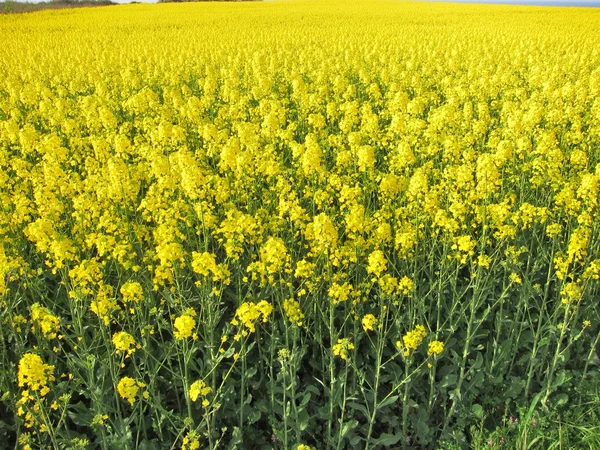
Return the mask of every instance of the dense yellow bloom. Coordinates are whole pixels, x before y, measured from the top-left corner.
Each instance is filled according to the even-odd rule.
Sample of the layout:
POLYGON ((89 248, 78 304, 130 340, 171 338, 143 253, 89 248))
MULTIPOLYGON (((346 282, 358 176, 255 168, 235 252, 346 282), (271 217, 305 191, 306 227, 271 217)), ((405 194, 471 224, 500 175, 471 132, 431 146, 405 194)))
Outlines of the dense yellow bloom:
POLYGON ((341 359, 346 360, 348 359, 348 352, 355 348, 350 338, 341 338, 343 339, 338 339, 337 343, 333 345, 332 350, 333 354, 340 357, 341 359))
POLYGON ((566 283, 563 287, 560 293, 561 295, 561 300, 563 304, 568 305, 573 303, 577 303, 581 298, 582 294, 582 288, 576 283, 566 283))
POLYGON ((52 373, 54 369, 53 365, 44 364, 42 358, 38 355, 31 353, 27 353, 20 358, 18 369, 18 386, 34 391, 40 391, 41 395, 45 395, 48 391, 47 384, 55 379, 52 373))
POLYGON ((410 295, 412 292, 414 288, 414 283, 409 277, 405 276, 403 276, 400 281, 398 287, 401 292, 406 295, 410 295))
POLYGON ((133 406, 135 402, 137 396, 140 389, 145 387, 145 384, 137 381, 130 377, 122 377, 117 386, 117 390, 121 398, 126 400, 133 406))
POLYGON ((194 310, 190 308, 184 312, 181 316, 177 317, 174 322, 174 335, 177 340, 182 340, 193 336, 194 331, 196 326, 196 320, 195 318, 196 314, 194 310))
POLYGON ((38 303, 34 303, 31 308, 31 317, 34 325, 34 329, 37 328, 46 339, 52 339, 56 337, 60 322, 59 318, 52 314, 48 308, 42 306, 38 303))
POLYGON ((333 248, 337 245, 338 237, 338 231, 330 217, 324 213, 315 216, 312 223, 308 225, 306 230, 308 239, 313 241, 315 251, 318 252, 325 250, 329 250, 333 248))
POLYGON ((362 325, 364 330, 367 331, 373 331, 375 326, 378 322, 376 317, 372 314, 366 314, 362 319, 362 325))
POLYGON ((111 286, 103 284, 101 284, 98 290, 96 297, 92 299, 90 309, 102 320, 105 325, 109 326, 113 312, 120 309, 116 302, 116 299, 112 295, 113 291, 111 286))
POLYGON ((197 380, 190 386, 189 391, 189 395, 191 400, 195 402, 200 396, 205 397, 212 391, 211 387, 207 386, 203 380, 197 380))
POLYGON ((332 284, 328 291, 328 295, 333 301, 333 305, 338 303, 347 301, 352 293, 353 289, 351 285, 347 282, 344 282, 342 285, 335 283, 332 284))
POLYGON ((196 252, 192 252, 192 268, 195 272, 204 276, 212 275, 213 281, 221 281, 227 285, 230 281, 230 272, 225 264, 217 264, 215 255, 211 253, 207 252, 200 253, 196 252))
POLYGON ((237 308, 234 319, 230 322, 235 326, 241 326, 245 329, 241 332, 245 335, 249 332, 252 333, 256 331, 256 322, 261 321, 264 323, 268 322, 273 309, 272 305, 268 302, 264 300, 257 303, 245 302, 237 308))
POLYGON ((112 340, 113 344, 118 352, 123 352, 128 356, 135 351, 135 340, 128 332, 121 331, 113 334, 112 340))
POLYGON ((122 296, 123 303, 133 302, 136 303, 142 300, 144 293, 142 286, 137 282, 129 281, 124 284, 120 287, 120 292, 122 296))
POLYGON ((433 341, 429 343, 428 352, 428 356, 434 355, 438 355, 442 353, 444 349, 444 345, 443 342, 439 341, 433 341))
POLYGON ((387 261, 382 251, 377 250, 369 255, 368 261, 367 272, 377 277, 379 277, 382 272, 386 270, 387 265, 387 261))
POLYGON ((425 328, 421 325, 417 325, 414 330, 407 332, 402 338, 402 342, 398 341, 396 344, 399 349, 403 349, 404 356, 409 357, 412 353, 412 352, 418 348, 427 335, 425 328))
POLYGON ((182 441, 182 445, 181 450, 196 450, 200 448, 200 437, 197 431, 192 430, 186 434, 182 441))
MULTIPOLYGON (((501 314, 519 318, 525 312, 568 330, 556 351, 589 349, 591 334, 577 329, 585 318, 594 321, 600 268, 597 252, 600 211, 600 14, 592 10, 372 0, 299 0, 222 5, 217 2, 147 5, 0 16, 0 308, 6 311, 0 325, 8 345, 1 355, 9 370, 16 365, 21 396, 18 415, 36 429, 22 445, 34 447, 63 411, 61 402, 48 403, 49 423, 41 423, 31 398, 52 388, 52 361, 65 380, 55 388, 89 391, 91 381, 68 373, 73 354, 116 352, 132 357, 131 369, 141 381, 144 369, 170 373, 184 350, 192 361, 214 353, 220 362, 208 368, 229 389, 223 367, 239 380, 238 363, 277 351, 283 374, 302 358, 349 359, 360 338, 346 333, 362 328, 367 335, 391 325, 402 330, 396 346, 407 357, 426 350, 430 364, 444 352, 444 342, 427 340, 425 326, 410 327, 411 320, 426 320, 455 329, 465 325, 465 315, 452 315, 479 300, 475 321, 501 314), (349 336, 326 344, 296 346, 296 337, 327 336, 349 336), (141 357, 136 339, 152 348, 166 347, 156 360, 141 357), (265 329, 249 354, 244 342, 262 324, 265 329), (97 347, 108 330, 108 349, 97 347), (497 301, 504 290, 512 301, 497 301), (526 300, 525 291, 544 302, 526 300)), ((175 379, 172 383, 152 383, 160 398, 169 398, 171 387, 191 384, 187 395, 206 407, 213 396, 200 381, 175 379)), ((164 432, 184 448, 200 448, 204 424, 186 422, 164 432)), ((149 392, 136 380, 126 377, 115 388, 132 405, 149 392)), ((114 408, 99 407, 93 426, 114 425, 114 408)), ((527 357, 532 345, 514 351, 527 357)), ((295 440, 287 447, 310 450, 295 440)), ((568 363, 558 358, 556 373, 568 363)), ((454 407, 436 411, 458 413, 454 407)))
POLYGON ((296 324, 296 325, 301 326, 304 318, 304 315, 300 309, 300 305, 298 301, 293 299, 285 299, 283 305, 284 311, 289 321, 296 324))

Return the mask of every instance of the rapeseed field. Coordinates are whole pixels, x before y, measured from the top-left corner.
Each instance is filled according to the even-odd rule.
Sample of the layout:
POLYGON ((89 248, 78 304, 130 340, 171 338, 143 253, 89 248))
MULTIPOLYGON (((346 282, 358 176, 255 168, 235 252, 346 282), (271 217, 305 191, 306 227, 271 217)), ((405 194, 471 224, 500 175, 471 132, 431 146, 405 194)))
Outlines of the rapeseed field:
POLYGON ((226 449, 475 448, 478 441, 488 448, 551 448, 552 418, 575 407, 593 410, 600 377, 597 355, 600 326, 600 11, 595 9, 444 4, 428 2, 301 0, 276 2, 138 5, 0 16, 0 447, 27 449, 226 449))

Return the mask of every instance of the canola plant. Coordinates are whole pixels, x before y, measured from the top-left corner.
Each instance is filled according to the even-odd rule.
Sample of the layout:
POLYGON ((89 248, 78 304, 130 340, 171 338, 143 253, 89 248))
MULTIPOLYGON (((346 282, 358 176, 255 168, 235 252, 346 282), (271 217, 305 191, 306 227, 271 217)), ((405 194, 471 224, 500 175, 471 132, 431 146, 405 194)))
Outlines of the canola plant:
POLYGON ((600 216, 600 12, 595 9, 443 4, 423 2, 322 0, 243 3, 133 5, 0 16, 0 440, 15 448, 185 448, 369 449, 378 447, 439 448, 444 441, 467 447, 475 423, 493 427, 508 412, 526 406, 530 414, 520 420, 537 420, 546 408, 567 408, 598 380, 594 354, 599 342, 600 216))

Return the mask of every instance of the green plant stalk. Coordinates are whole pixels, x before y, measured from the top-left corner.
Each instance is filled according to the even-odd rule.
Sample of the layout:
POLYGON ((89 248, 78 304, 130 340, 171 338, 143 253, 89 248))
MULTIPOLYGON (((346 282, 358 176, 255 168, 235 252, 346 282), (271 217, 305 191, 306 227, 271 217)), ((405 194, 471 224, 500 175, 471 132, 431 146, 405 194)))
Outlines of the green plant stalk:
POLYGON ((498 315, 498 322, 495 340, 495 344, 491 362, 490 367, 490 373, 492 373, 495 367, 498 350, 501 331, 502 327, 503 319, 503 313, 504 299, 506 291, 506 288, 504 288, 499 300, 500 303, 498 315))
POLYGON ((540 337, 543 327, 544 308, 543 307, 547 301, 549 293, 549 287, 552 274, 552 263, 554 256, 554 250, 555 246, 553 240, 553 244, 550 261, 548 265, 548 269, 544 291, 544 295, 536 329, 534 339, 531 355, 529 361, 527 373, 527 378, 524 397, 528 398, 530 388, 534 373, 534 363, 539 347, 540 337))
POLYGON ((240 391, 241 393, 240 397, 239 420, 238 424, 240 430, 240 434, 243 435, 244 405, 246 394, 245 375, 246 377, 246 356, 245 352, 243 352, 245 344, 245 340, 243 340, 242 345, 240 352, 240 359, 242 359, 241 366, 241 387, 240 391))
MULTIPOLYGON (((404 388, 402 399, 402 436, 405 443, 406 436, 408 435, 408 414, 409 410, 407 406, 409 394, 410 383, 406 382, 404 388)), ((406 373, 408 373, 410 365, 411 360, 410 356, 406 364, 406 373)))
MULTIPOLYGON (((117 381, 119 377, 118 374, 118 368, 115 368, 113 358, 109 356, 109 369, 111 376, 113 384, 113 394, 116 400, 116 408, 118 416, 119 424, 119 428, 121 429, 124 422, 123 417, 122 411, 120 403, 120 398, 116 387, 118 383, 117 381)), ((106 340, 106 328, 101 324, 102 334, 106 340)), ((88 379, 93 380, 94 378, 93 371, 90 370, 91 377, 88 379)), ((107 340, 110 342, 110 336, 107 340)), ((111 348, 108 345, 107 348, 111 348)))
MULTIPOLYGON (((584 381, 587 374, 588 369, 590 361, 592 358, 595 350, 598 346, 598 344, 600 340, 600 332, 596 337, 596 338, 593 344, 590 348, 590 350, 587 357, 583 372, 582 371, 581 382, 583 382, 584 381)), ((581 404, 581 395, 579 401, 579 407, 581 404)))
POLYGON ((50 419, 46 413, 45 409, 38 392, 36 391, 35 395, 36 397, 36 402, 39 408, 42 418, 43 422, 47 429, 47 433, 51 440, 53 446, 55 450, 61 449, 56 440, 55 431, 50 419))
POLYGON ((380 337, 378 340, 375 368, 376 366, 375 373, 374 385, 372 386, 373 394, 373 408, 369 419, 367 436, 365 444, 365 450, 368 450, 378 409, 378 389, 380 381, 380 376, 382 364, 381 365, 383 349, 383 344, 384 340, 380 337))
POLYGON ((432 363, 432 367, 429 372, 430 383, 430 387, 428 399, 428 411, 429 413, 432 409, 434 401, 435 389, 435 378, 436 360, 434 357, 434 362, 432 363))
MULTIPOLYGON (((334 393, 335 385, 335 374, 334 359, 332 354, 330 352, 329 363, 329 376, 330 374, 329 387, 330 390, 329 395, 329 417, 327 430, 328 434, 328 441, 330 444, 333 440, 332 431, 332 426, 334 419, 334 407, 333 400, 335 397, 334 393)), ((333 332, 334 328, 334 305, 330 303, 329 306, 329 323, 330 345, 333 346, 337 339, 333 332)))
POLYGON ((459 394, 460 396, 460 390, 464 381, 466 373, 466 363, 469 352, 470 343, 473 331, 473 325, 476 308, 475 306, 478 293, 479 274, 478 272, 475 291, 470 303, 470 314, 467 326, 466 338, 464 343, 463 352, 461 360, 459 376, 455 390, 455 394, 449 411, 444 421, 443 431, 446 430, 456 410, 459 394))
MULTIPOLYGON (((297 359, 294 357, 293 374, 293 378, 291 378, 291 389, 292 391, 291 396, 293 400, 292 402, 293 416, 297 424, 298 422, 298 407, 296 403, 296 375, 298 371, 296 364, 297 359)), ((290 328, 287 322, 285 326, 286 330, 285 334, 286 344, 286 348, 290 348, 289 339, 289 332, 290 328)), ((292 355, 296 355, 295 354, 297 348, 296 343, 296 334, 294 329, 291 333, 294 333, 293 339, 294 343, 292 347, 292 355)), ((299 427, 294 427, 296 441, 300 442, 301 439, 299 427)), ((270 339, 273 341, 275 339, 270 339)), ((292 374, 292 371, 289 373, 292 374)))
POLYGON ((561 330, 559 338, 557 342, 555 353, 553 358, 552 363, 549 369, 545 391, 543 402, 541 403, 545 405, 551 393, 550 391, 553 378, 556 367, 561 351, 561 346, 565 335, 565 331, 567 328, 567 322, 568 316, 570 309, 568 304, 565 308, 561 330))
POLYGON ((284 367, 283 368, 283 390, 282 388, 283 406, 284 436, 284 448, 288 449, 288 429, 287 418, 288 414, 287 399, 287 388, 286 390, 287 384, 287 368, 283 362, 284 367))
POLYGON ((341 426, 340 431, 338 434, 338 439, 336 447, 336 450, 339 450, 341 447, 343 437, 341 431, 343 427, 345 411, 345 406, 347 398, 347 383, 348 367, 348 363, 345 366, 344 378, 343 389, 342 406, 340 415, 340 419, 339 421, 341 426))

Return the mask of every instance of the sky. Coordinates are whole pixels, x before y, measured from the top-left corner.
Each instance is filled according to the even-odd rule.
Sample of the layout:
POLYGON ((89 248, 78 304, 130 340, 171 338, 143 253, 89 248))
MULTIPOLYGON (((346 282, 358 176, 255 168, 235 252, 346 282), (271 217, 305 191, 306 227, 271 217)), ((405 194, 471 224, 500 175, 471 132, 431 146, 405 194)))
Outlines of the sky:
MULTIPOLYGON (((424 0, 427 1, 452 1, 460 3, 476 3, 499 4, 512 4, 535 5, 562 6, 581 6, 600 7, 600 0, 424 0)), ((49 0, 17 0, 15 1, 36 3, 40 1, 51 1, 49 0)), ((113 2, 123 4, 129 3, 133 0, 112 0, 113 2)), ((158 0, 135 0, 144 3, 157 3, 158 0)))

